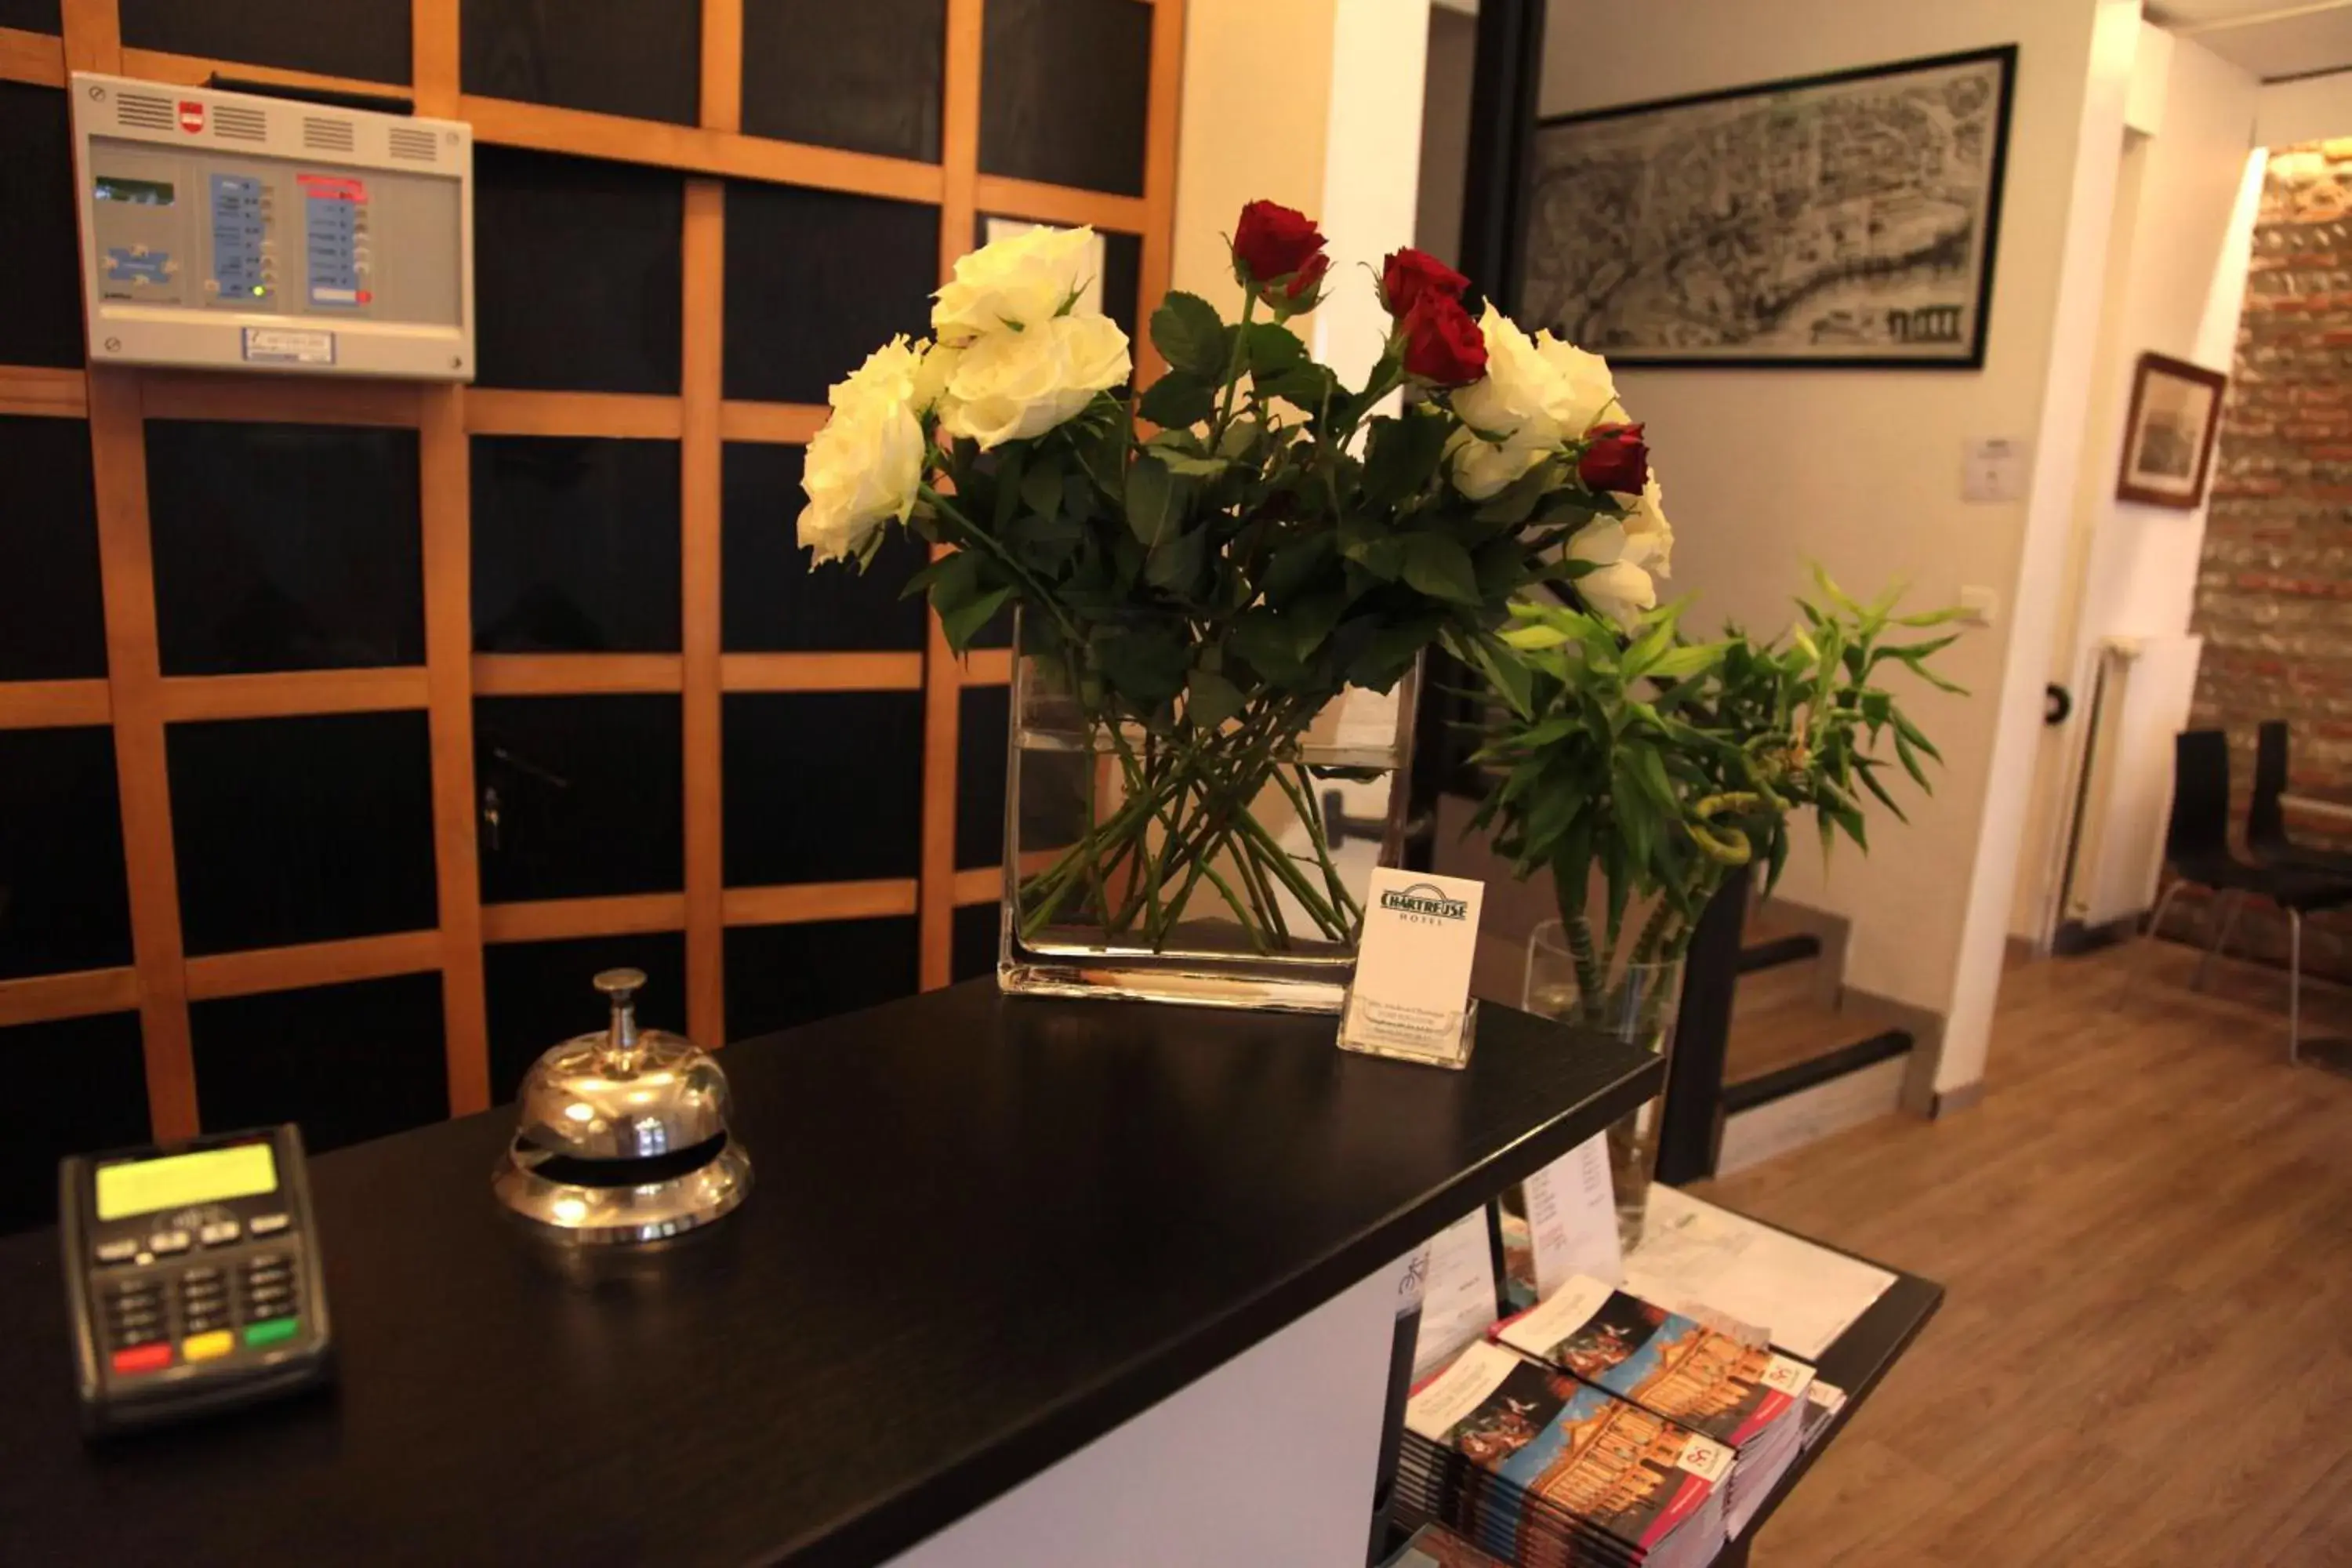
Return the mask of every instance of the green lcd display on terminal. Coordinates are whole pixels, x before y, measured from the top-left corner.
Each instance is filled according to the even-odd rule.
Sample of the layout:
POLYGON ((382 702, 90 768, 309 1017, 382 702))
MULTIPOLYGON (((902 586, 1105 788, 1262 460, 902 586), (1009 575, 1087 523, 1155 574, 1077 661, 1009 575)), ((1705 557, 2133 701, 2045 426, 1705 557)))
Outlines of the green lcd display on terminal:
POLYGON ((84 1428, 96 1435, 241 1405, 322 1382, 330 1373, 331 1341, 299 1130, 286 1126, 203 1137, 180 1143, 68 1158, 60 1165, 60 1237, 84 1428))

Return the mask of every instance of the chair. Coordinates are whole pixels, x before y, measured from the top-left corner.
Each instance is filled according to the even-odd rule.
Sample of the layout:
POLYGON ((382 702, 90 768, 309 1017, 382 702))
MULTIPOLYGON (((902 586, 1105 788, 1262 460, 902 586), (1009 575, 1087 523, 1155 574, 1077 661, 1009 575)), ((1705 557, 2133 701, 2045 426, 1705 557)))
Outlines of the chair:
POLYGON ((2290 924, 2289 1061, 2300 1060, 2300 963, 2303 913, 2352 904, 2352 879, 2291 867, 2257 864, 2240 858, 2228 844, 2229 762, 2226 739, 2220 731, 2190 731, 2176 736, 2175 785, 2167 834, 2166 855, 2176 879, 2160 898, 2147 927, 2150 935, 2157 931, 2171 900, 2184 885, 2198 884, 2233 900, 2220 939, 2200 962, 2195 984, 2201 988, 2207 968, 2231 931, 2239 907, 2248 895, 2265 898, 2287 913, 2290 924))
POLYGON ((2287 784, 2289 732, 2286 722, 2273 720, 2259 725, 2254 781, 2247 818, 2247 844, 2258 861, 2352 879, 2352 855, 2298 845, 2287 833, 2281 801, 2287 784))

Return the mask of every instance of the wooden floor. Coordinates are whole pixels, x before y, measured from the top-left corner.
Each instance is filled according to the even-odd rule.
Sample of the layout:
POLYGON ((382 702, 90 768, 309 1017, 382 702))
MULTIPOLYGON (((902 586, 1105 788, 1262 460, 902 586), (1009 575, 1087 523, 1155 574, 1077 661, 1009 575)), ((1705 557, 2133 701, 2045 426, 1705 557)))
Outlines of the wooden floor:
MULTIPOLYGON (((1759 1568, 1892 1568, 1916 1564, 2352 1565, 2352 1080, 2285 1064, 2281 977, 2231 966, 2208 997, 2188 990, 2191 952, 2148 943, 2147 971, 2115 1011, 2130 950, 2023 965, 2006 975, 1984 1101, 1935 1124, 1898 1117, 1859 1127, 1702 1189, 1720 1201, 1943 1281, 1949 1294, 1940 1315, 1755 1544, 1759 1568)), ((2352 1033, 2352 1005, 2323 996, 2305 1026, 2352 1033)))

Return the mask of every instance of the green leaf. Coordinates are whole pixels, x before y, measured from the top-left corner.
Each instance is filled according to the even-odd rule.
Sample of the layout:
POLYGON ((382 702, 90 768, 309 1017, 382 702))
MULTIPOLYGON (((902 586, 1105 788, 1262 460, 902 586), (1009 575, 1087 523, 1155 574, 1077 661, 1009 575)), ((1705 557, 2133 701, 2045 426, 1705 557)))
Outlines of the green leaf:
POLYGON ((1900 763, 1916 784, 1924 791, 1932 792, 1932 786, 1918 759, 1916 748, 1899 729, 1895 735, 1895 749, 1900 763))
POLYGON ((1205 529, 1168 536, 1151 549, 1146 565, 1145 579, 1154 586, 1181 595, 1189 595, 1195 586, 1207 555, 1208 533, 1205 529))
POLYGON ((1498 637, 1490 634, 1481 637, 1470 645, 1471 660, 1484 672, 1496 689, 1522 719, 1533 718, 1533 671, 1517 657, 1517 653, 1498 637))
POLYGON ((1261 398, 1278 397, 1310 414, 1318 413, 1327 399, 1336 395, 1338 388, 1337 377, 1327 368, 1310 362, 1273 375, 1254 380, 1255 392, 1261 398))
POLYGON ((1180 633, 1160 625, 1135 628, 1107 628, 1095 637, 1092 646, 1097 663, 1116 688, 1139 706, 1148 709, 1169 700, 1184 688, 1187 675, 1187 646, 1180 633))
POLYGON ((1020 497, 1033 516, 1050 524, 1057 517, 1063 496, 1063 473, 1058 460, 1049 455, 1039 454, 1033 457, 1020 480, 1020 497))
POLYGON ((1278 608, 1295 598, 1332 559, 1336 542, 1333 532, 1319 529, 1277 547, 1263 574, 1261 585, 1266 603, 1278 608))
POLYGON ((1215 390, 1205 381, 1184 371, 1171 370, 1162 374, 1144 394, 1137 408, 1140 416, 1165 428, 1183 428, 1211 419, 1215 408, 1215 390))
POLYGON ((1402 577, 1410 586, 1433 597, 1466 605, 1481 604, 1475 569, 1467 551, 1449 534, 1423 531, 1401 536, 1403 553, 1402 577))
POLYGON ((1884 805, 1901 822, 1907 823, 1907 817, 1901 807, 1875 777, 1874 768, 1865 762, 1858 763, 1856 771, 1862 783, 1880 803, 1884 805))
POLYGON ((1347 606, 1347 596, 1343 591, 1328 591, 1298 601, 1286 612, 1286 618, 1292 635, 1292 649, 1301 662, 1310 658, 1335 628, 1347 606))
POLYGON ((1223 457, 1204 457, 1180 450, 1154 448, 1154 455, 1171 474, 1192 477, 1213 478, 1223 473, 1232 466, 1231 461, 1223 457))
POLYGON ((972 638, 992 620, 997 613, 1012 596, 1013 589, 1000 588, 963 603, 950 612, 943 612, 941 617, 943 631, 951 648, 960 655, 967 650, 972 638))
POLYGON ((994 473, 992 513, 994 533, 1003 535, 1018 508, 1025 467, 1024 447, 1018 443, 1010 443, 1000 450, 994 473))
POLYGON ((1726 645, 1725 644, 1690 645, 1676 648, 1665 654, 1650 666, 1646 672, 1651 679, 1660 680, 1678 680, 1713 668, 1722 661, 1726 645))
POLYGON ((1187 683, 1187 713, 1193 726, 1203 730, 1215 729, 1240 713, 1245 703, 1244 694, 1234 682, 1218 673, 1196 668, 1190 674, 1187 683))
POLYGON ((1150 339, 1171 366, 1212 385, 1222 385, 1227 366, 1225 326, 1213 306, 1195 294, 1178 290, 1170 292, 1150 319, 1150 339))
POLYGON ((1141 454, 1128 468, 1125 495, 1129 525, 1137 539, 1148 547, 1156 545, 1171 525, 1174 510, 1174 486, 1169 468, 1156 457, 1141 454))
POLYGON ((1311 362, 1307 347, 1292 331, 1276 322, 1257 322, 1251 325, 1245 362, 1252 377, 1260 380, 1282 374, 1311 362))
POLYGON ((1442 416, 1410 412, 1394 418, 1379 420, 1372 426, 1366 455, 1361 493, 1367 505, 1385 507, 1423 491, 1436 473, 1452 426, 1442 416))

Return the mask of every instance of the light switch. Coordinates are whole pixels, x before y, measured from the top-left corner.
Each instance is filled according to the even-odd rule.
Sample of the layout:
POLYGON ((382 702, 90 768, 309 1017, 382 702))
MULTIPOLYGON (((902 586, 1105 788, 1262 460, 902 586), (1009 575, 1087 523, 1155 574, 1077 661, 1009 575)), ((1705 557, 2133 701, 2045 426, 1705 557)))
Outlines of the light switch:
POLYGON ((1999 504, 2018 502, 2024 499, 2031 456, 2030 443, 2020 437, 1979 437, 1968 441, 1963 458, 1962 499, 1970 504, 1999 504))

